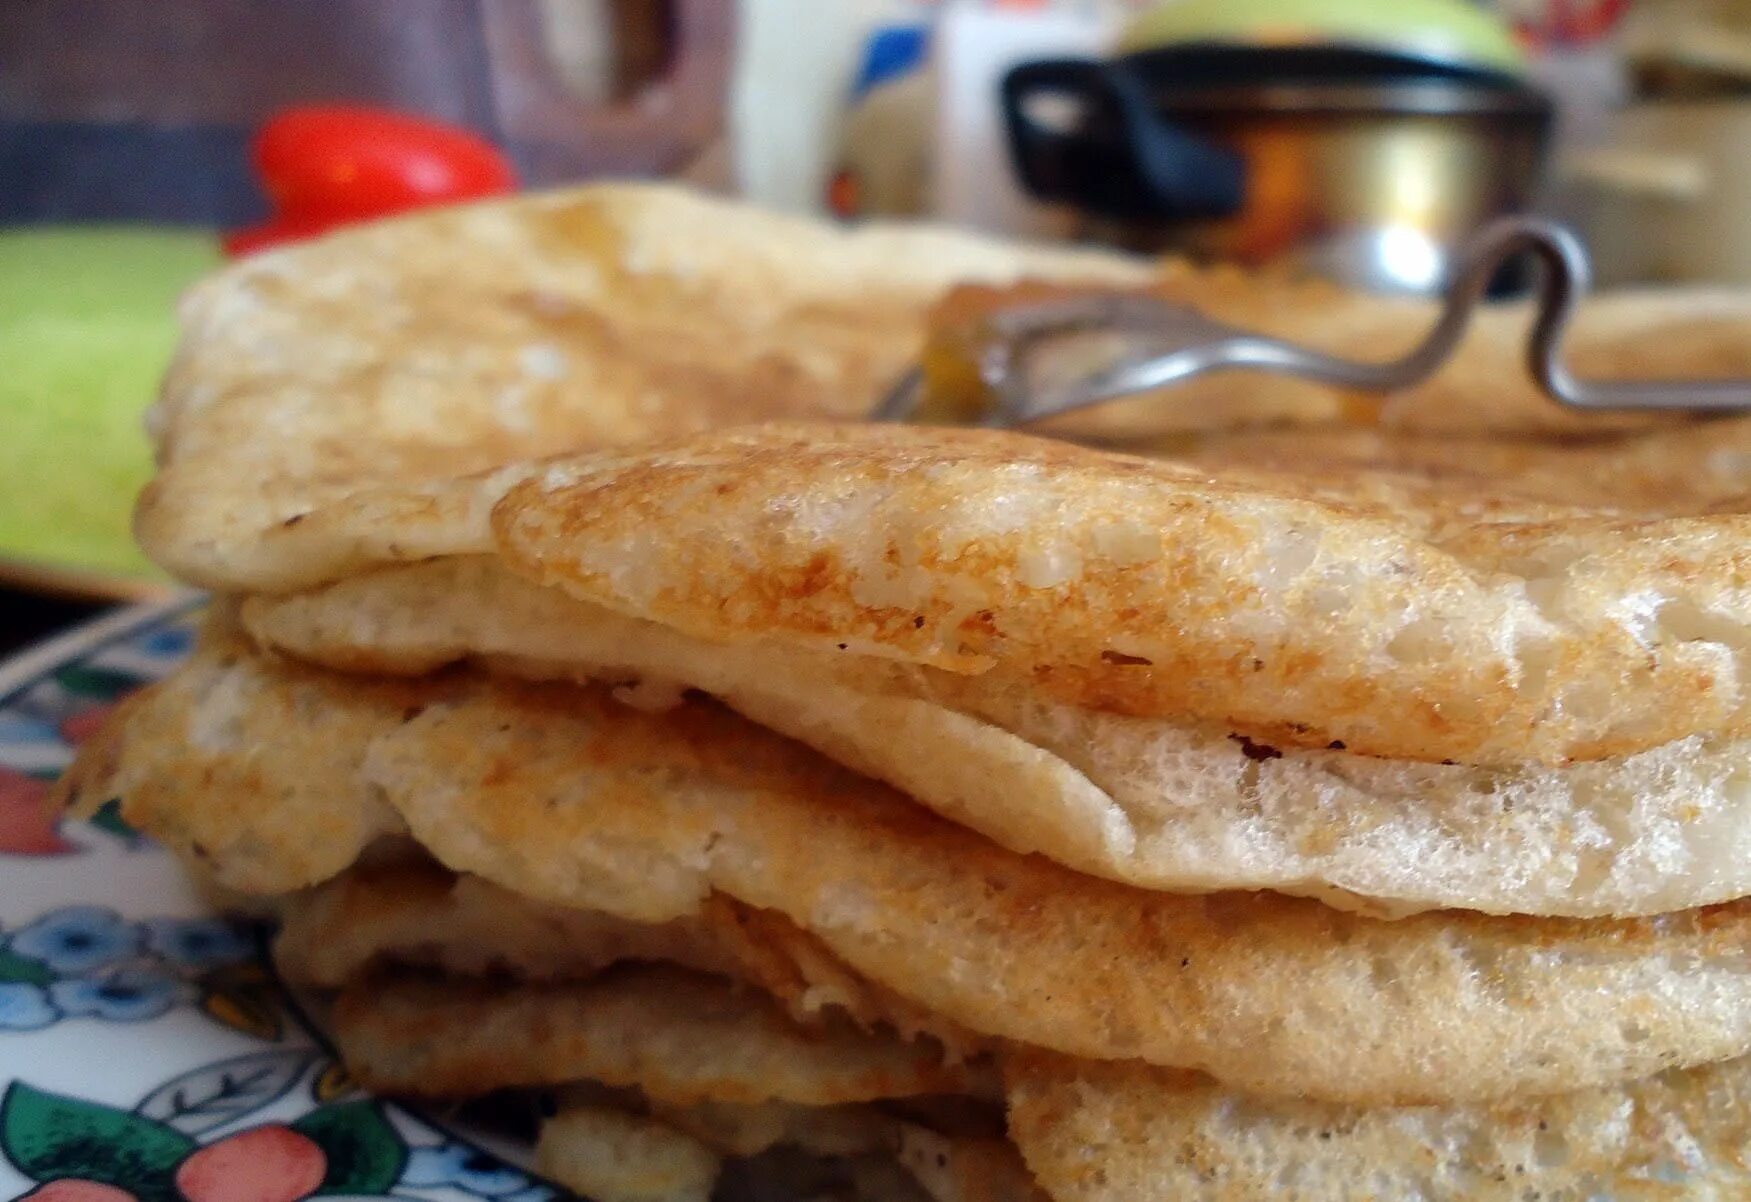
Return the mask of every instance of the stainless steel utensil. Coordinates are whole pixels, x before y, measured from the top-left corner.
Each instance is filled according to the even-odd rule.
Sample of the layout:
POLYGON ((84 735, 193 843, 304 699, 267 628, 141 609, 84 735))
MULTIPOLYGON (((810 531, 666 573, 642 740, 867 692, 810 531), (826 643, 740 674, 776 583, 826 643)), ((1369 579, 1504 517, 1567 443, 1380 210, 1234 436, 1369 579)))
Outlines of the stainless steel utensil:
MULTIPOLYGON (((1529 332, 1526 362, 1531 375, 1555 402, 1592 411, 1647 410, 1725 411, 1751 408, 1751 379, 1590 381, 1576 379, 1561 362, 1562 339, 1588 283, 1588 261, 1582 245, 1562 226, 1536 217, 1513 217, 1495 221, 1472 238, 1458 257, 1446 288, 1444 310, 1421 344, 1402 358, 1382 364, 1345 360, 1209 318, 1193 308, 1150 297, 1114 294, 1026 304, 996 314, 989 320, 995 332, 978 363, 982 380, 995 401, 978 424, 995 427, 1016 427, 1129 395, 1159 390, 1219 370, 1254 370, 1299 377, 1363 392, 1389 393, 1418 385, 1439 370, 1457 347, 1494 274, 1511 256, 1530 251, 1539 261, 1538 307, 1529 332), (1054 339, 1090 331, 1123 332, 1139 349, 1116 364, 1057 388, 1040 388, 1028 370, 1032 356, 1054 339)), ((922 370, 914 369, 899 381, 873 413, 875 420, 901 421, 916 411, 923 393, 922 370)))

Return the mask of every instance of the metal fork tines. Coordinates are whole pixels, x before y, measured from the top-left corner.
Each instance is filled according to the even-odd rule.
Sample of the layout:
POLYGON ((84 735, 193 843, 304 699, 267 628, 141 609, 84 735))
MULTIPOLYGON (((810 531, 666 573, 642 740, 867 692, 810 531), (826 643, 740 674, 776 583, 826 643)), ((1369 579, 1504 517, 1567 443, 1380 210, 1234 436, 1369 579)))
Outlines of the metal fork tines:
MULTIPOLYGON (((1724 411, 1751 408, 1751 379, 1594 381, 1576 379, 1561 362, 1562 339, 1588 284, 1587 253, 1572 234, 1552 221, 1516 216, 1487 225, 1464 248, 1446 287, 1441 315, 1419 346, 1401 358, 1380 364, 1343 359, 1215 320, 1188 306, 1140 294, 1082 296, 1016 305, 989 318, 991 336, 982 345, 978 371, 994 402, 980 420, 989 427, 1022 425, 1129 395, 1155 391, 1220 370, 1254 370, 1294 376, 1360 392, 1387 394, 1417 386, 1440 370, 1458 346, 1498 269, 1513 256, 1530 251, 1539 263, 1537 306, 1529 332, 1526 359, 1529 372, 1544 392, 1563 405, 1593 411, 1655 410, 1724 411), (1070 335, 1110 331, 1146 348, 1057 389, 1040 390, 1026 367, 1037 350, 1070 335)), ((925 383, 921 369, 913 369, 892 389, 872 415, 876 420, 903 421, 921 404, 925 383)))

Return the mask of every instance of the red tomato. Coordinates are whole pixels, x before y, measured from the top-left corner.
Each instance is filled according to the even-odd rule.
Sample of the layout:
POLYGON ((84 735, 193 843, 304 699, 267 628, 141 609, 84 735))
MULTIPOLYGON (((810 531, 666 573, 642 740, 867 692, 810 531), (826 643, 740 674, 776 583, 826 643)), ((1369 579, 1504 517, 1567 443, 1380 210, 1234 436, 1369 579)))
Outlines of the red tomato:
POLYGON ((254 145, 255 166, 279 218, 297 225, 320 225, 370 218, 431 204, 509 193, 517 187, 514 172, 500 151, 487 140, 458 127, 385 110, 351 106, 314 106, 288 110, 271 119, 260 131, 254 145))

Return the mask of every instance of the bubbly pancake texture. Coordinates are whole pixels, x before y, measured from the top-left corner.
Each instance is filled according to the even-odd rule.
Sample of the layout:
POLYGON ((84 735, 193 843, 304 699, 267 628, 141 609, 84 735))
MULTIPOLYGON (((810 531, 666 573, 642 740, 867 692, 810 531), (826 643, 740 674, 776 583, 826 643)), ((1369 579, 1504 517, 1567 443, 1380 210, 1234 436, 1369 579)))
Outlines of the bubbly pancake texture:
POLYGON ((1049 1055, 1020 1052, 1006 1064, 1010 1087, 1010 1133, 1041 1186, 1058 1202, 1125 1202, 1147 1198, 1195 1198, 1212 1202, 1505 1202, 1677 1201, 1728 1202, 1751 1192, 1751 1171, 1743 1152, 1751 1133, 1751 1060, 1742 1059, 1661 1074, 1611 1087, 1489 1106, 1358 1109, 1307 1102, 1246 1100, 1198 1076, 1129 1063, 1076 1062, 1049 1055))
MULTIPOLYGON (((353 742, 331 753, 336 772, 367 790, 445 865, 538 900, 656 924, 699 913, 721 894, 806 930, 852 972, 967 1030, 1075 1054, 1201 1068, 1247 1090, 1369 1103, 1437 1101, 1559 1091, 1740 1054, 1751 1048, 1751 966, 1744 957, 1747 909, 1737 904, 1636 921, 1559 921, 1435 912, 1389 923, 1266 892, 1176 896, 1100 881, 1035 856, 1019 856, 704 700, 649 713, 615 701, 610 690, 457 676, 456 690, 413 712, 388 704, 344 733, 353 742)), ((276 782, 215 770, 198 812, 221 816, 280 795, 276 782)), ((291 818, 260 823, 260 852, 277 835, 295 860, 305 855, 291 818)), ((266 681, 283 671, 304 682, 323 674, 262 661, 250 669, 266 681)), ((363 698, 354 681, 329 674, 329 688, 363 698)), ((283 769, 318 790, 310 763, 283 769)))
POLYGON ((1398 758, 1496 763, 1594 758, 1648 748, 1685 735, 1742 731, 1751 715, 1739 661, 1751 644, 1751 515, 1680 511, 1661 518, 1491 495, 1405 478, 1204 471, 997 432, 778 425, 709 434, 629 453, 574 456, 513 487, 493 511, 503 552, 517 568, 593 602, 721 642, 761 638, 982 674, 1075 706, 1221 722, 1274 745, 1327 746, 1398 758))
POLYGON ((1259 888, 1315 896, 1343 908, 1399 913, 1437 907, 1581 917, 1657 914, 1751 895, 1751 797, 1745 786, 1751 743, 1692 737, 1634 755, 1565 766, 1493 769, 1378 759, 1337 750, 1261 747, 1220 728, 1083 709, 988 685, 986 678, 769 643, 718 644, 610 611, 513 575, 491 557, 460 557, 372 572, 300 595, 250 598, 242 607, 243 624, 265 646, 344 670, 420 673, 471 657, 513 674, 646 681, 639 694, 660 699, 678 683, 708 691, 756 722, 804 742, 1020 852, 1038 852, 1081 871, 1149 888, 1195 891, 1259 888))
POLYGON ((184 579, 222 587, 297 546, 262 539, 283 525, 366 494, 405 493, 415 504, 449 479, 537 456, 764 418, 861 417, 919 351, 927 307, 953 283, 1034 275, 1127 283, 1144 278, 1144 267, 1119 256, 1008 244, 945 230, 874 225, 855 231, 657 186, 617 184, 518 197, 383 221, 242 261, 195 287, 182 306, 184 337, 151 422, 161 466, 138 511, 138 534, 149 555, 184 579))

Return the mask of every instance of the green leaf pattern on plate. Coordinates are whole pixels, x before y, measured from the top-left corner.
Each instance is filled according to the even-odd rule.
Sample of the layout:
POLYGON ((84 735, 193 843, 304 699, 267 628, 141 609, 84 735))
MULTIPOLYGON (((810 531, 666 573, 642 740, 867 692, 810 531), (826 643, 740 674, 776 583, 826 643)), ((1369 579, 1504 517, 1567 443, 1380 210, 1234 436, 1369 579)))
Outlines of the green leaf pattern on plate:
POLYGON ((39 1090, 19 1081, 12 1083, 0 1104, 0 1149, 21 1172, 39 1182, 67 1179, 85 1180, 127 1189, 143 1202, 180 1202, 174 1183, 174 1168, 197 1147, 194 1140, 166 1125, 136 1114, 39 1090))

